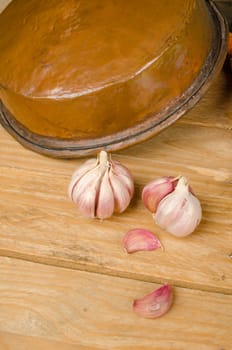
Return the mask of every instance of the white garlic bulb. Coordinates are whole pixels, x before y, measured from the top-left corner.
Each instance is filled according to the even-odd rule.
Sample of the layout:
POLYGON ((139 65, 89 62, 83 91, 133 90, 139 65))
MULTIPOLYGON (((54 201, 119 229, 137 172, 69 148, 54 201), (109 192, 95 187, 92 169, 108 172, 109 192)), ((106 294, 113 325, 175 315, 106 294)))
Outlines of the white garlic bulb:
POLYGON ((201 205, 199 201, 190 191, 186 178, 180 177, 176 186, 174 190, 169 194, 162 199, 159 203, 156 211, 153 215, 155 221, 159 226, 163 228, 168 232, 174 235, 179 237, 183 237, 188 235, 192 233, 200 222, 201 221, 202 213, 201 205))
POLYGON ((86 217, 105 219, 110 217, 115 212, 121 213, 127 208, 134 193, 134 184, 133 179, 128 169, 119 162, 108 159, 108 155, 105 151, 101 151, 97 159, 91 159, 87 161, 75 171, 69 186, 68 193, 72 201, 76 203, 79 210, 86 217))

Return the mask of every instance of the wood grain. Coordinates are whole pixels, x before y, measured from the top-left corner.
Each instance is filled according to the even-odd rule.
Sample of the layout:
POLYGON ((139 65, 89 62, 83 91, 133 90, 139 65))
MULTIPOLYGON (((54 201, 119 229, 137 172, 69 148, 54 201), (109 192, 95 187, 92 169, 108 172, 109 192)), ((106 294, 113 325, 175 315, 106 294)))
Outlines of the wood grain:
POLYGON ((232 296, 229 296, 180 288, 175 288, 175 295, 174 304, 170 311, 162 318, 155 320, 148 320, 137 317, 133 312, 131 306, 133 299, 141 296, 154 289, 157 285, 138 281, 52 267, 5 258, 0 258, 0 272, 1 278, 0 291, 1 295, 0 304, 0 349, 18 349, 42 349, 43 344, 46 349, 64 349, 70 350, 75 349, 150 350, 168 350, 172 349, 181 350, 217 350, 221 349, 229 350, 232 339, 231 330, 232 296))
POLYGON ((1 332, 0 330, 0 350, 57 350, 102 350, 102 348, 97 347, 91 348, 88 346, 83 346, 79 344, 77 349, 77 344, 71 344, 66 342, 60 341, 54 341, 49 339, 45 339, 35 336, 13 334, 15 333, 1 332))
MULTIPOLYGON (((0 350, 109 350, 230 350, 232 341, 232 258, 232 161, 232 75, 223 70, 209 92, 195 108, 164 132, 150 140, 112 155, 129 167, 134 176, 136 185, 135 197, 127 211, 122 215, 114 215, 110 220, 100 221, 83 219, 66 196, 67 188, 72 172, 84 160, 62 160, 50 159, 24 149, 1 128, 0 133, 0 284, 0 350), (140 199, 143 186, 149 181, 158 176, 179 174, 187 176, 202 203, 203 211, 203 220, 196 232, 186 239, 177 239, 167 234, 153 223, 151 216, 144 208, 140 199), (154 283, 169 282, 175 286, 174 305, 168 314, 157 320, 144 320, 136 317, 131 308, 132 299, 143 296, 159 285, 154 283), (121 242, 126 230, 140 226, 148 228, 157 234, 165 247, 165 251, 145 252, 129 255, 123 251, 121 242)), ((0 12, 3 7, 10 0, 0 0, 0 12)))
POLYGON ((0 13, 6 8, 8 4, 11 4, 9 3, 13 0, 1 0, 0 3, 0 13))
MULTIPOLYGON (((135 198, 124 215, 115 215, 110 220, 96 221, 82 218, 67 197, 67 188, 72 172, 83 160, 62 160, 50 159, 24 149, 1 128, 0 133, 0 293, 0 350, 109 350, 230 350, 232 341, 232 258, 232 161, 232 75, 223 70, 209 92, 195 108, 164 132, 150 140, 112 155, 129 167, 134 176, 136 185, 135 198), (186 239, 178 239, 169 235, 155 225, 150 215, 144 208, 140 199, 143 186, 149 181, 158 176, 179 174, 187 176, 202 203, 203 211, 203 220, 196 232, 186 239), (146 320, 138 318, 131 310, 132 299, 142 296, 159 286, 153 282, 160 283, 169 282, 175 286, 174 305, 168 314, 157 320, 146 320), (126 230, 139 226, 148 228, 158 234, 166 250, 128 255, 123 251, 121 242, 126 230), (20 258, 12 259, 3 256, 20 258)), ((0 0, 0 12, 4 5, 10 0, 0 0)))
POLYGON ((230 254, 232 250, 232 237, 231 233, 232 223, 232 167, 231 163, 232 147, 231 129, 232 111, 232 100, 225 102, 224 94, 220 95, 220 88, 225 82, 225 77, 223 72, 217 82, 198 106, 174 125, 155 138, 114 155, 114 158, 120 160, 129 167, 135 177, 136 189, 135 198, 127 211, 122 215, 101 222, 82 218, 67 197, 67 188, 72 172, 84 160, 59 160, 47 158, 24 149, 3 130, 0 131, 0 192, 1 196, 0 211, 1 230, 0 235, 0 251, 2 255, 56 265, 155 282, 169 281, 177 285, 226 293, 232 293, 232 275, 230 254), (157 176, 182 174, 188 177, 203 206, 203 220, 197 231, 185 239, 178 239, 169 235, 155 225, 149 213, 144 209, 140 197, 143 186, 157 176), (140 226, 153 230, 159 236, 165 247, 165 252, 140 253, 128 256, 122 249, 121 240, 126 230, 140 226), (217 96, 222 118, 221 124, 219 112, 215 107, 215 96, 217 96))

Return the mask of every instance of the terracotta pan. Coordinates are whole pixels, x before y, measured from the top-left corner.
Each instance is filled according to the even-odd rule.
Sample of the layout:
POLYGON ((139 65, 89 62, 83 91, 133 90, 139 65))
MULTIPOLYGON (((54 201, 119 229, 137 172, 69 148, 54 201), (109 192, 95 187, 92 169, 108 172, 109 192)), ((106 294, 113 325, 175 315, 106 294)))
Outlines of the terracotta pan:
MULTIPOLYGON (((81 139, 79 138, 71 138, 53 137, 39 134, 32 132, 17 120, 16 116, 12 115, 4 102, 0 100, 0 121, 7 131, 19 141, 24 146, 34 151, 41 153, 45 155, 63 158, 72 158, 85 156, 96 153, 102 149, 109 151, 115 151, 127 147, 145 140, 153 136, 170 125, 178 119, 198 102, 200 98, 204 95, 214 79, 221 69, 225 59, 226 55, 228 31, 227 25, 223 17, 213 2, 214 1, 206 0, 207 10, 213 22, 212 29, 212 34, 213 38, 210 50, 202 64, 199 72, 187 89, 155 113, 149 112, 149 115, 140 122, 117 132, 111 134, 81 139)), ((201 23, 204 25, 204 18, 201 23)))

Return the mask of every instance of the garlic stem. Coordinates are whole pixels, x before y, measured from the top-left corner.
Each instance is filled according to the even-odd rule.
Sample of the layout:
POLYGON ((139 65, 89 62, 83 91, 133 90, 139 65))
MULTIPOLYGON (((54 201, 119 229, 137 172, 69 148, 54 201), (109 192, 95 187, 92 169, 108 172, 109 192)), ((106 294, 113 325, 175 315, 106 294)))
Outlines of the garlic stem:
POLYGON ((107 167, 109 165, 107 152, 105 152, 104 150, 99 153, 99 157, 98 157, 100 165, 104 167, 107 167))
POLYGON ((180 176, 176 186, 175 189, 176 192, 180 191, 185 193, 188 194, 189 192, 189 187, 188 182, 186 178, 182 176, 180 176))

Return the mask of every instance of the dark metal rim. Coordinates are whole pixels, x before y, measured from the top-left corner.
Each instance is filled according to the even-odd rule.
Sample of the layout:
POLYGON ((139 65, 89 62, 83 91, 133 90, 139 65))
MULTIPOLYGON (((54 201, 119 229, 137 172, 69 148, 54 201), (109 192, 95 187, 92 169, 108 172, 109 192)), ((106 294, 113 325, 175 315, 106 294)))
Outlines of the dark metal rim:
POLYGON ((205 93, 213 80, 222 67, 226 56, 228 31, 227 24, 221 14, 212 0, 208 0, 207 3, 215 25, 215 35, 214 46, 208 56, 197 78, 189 88, 179 98, 175 100, 176 109, 171 106, 169 111, 161 111, 159 120, 156 122, 144 127, 140 123, 138 126, 127 129, 114 135, 115 139, 112 141, 112 136, 108 136, 93 140, 78 141, 72 140, 62 140, 50 137, 44 137, 31 133, 18 122, 13 117, 0 101, 0 121, 7 130, 13 136, 22 144, 26 147, 43 154, 56 157, 65 158, 72 158, 84 156, 96 152, 101 149, 112 151, 124 148, 149 138, 168 126, 181 117, 186 112, 196 104, 205 93))

